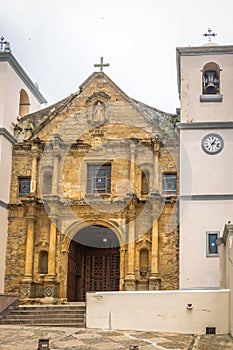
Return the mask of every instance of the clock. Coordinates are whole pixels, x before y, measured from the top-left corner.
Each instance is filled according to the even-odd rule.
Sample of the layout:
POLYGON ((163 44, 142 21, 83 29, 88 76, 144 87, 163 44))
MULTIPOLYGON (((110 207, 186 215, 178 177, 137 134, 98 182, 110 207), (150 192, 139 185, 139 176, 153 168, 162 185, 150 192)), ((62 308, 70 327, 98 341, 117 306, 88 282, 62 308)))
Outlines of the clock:
POLYGON ((224 144, 223 138, 219 135, 214 133, 211 133, 207 135, 202 139, 202 147, 205 152, 209 154, 216 154, 220 152, 223 148, 224 144))

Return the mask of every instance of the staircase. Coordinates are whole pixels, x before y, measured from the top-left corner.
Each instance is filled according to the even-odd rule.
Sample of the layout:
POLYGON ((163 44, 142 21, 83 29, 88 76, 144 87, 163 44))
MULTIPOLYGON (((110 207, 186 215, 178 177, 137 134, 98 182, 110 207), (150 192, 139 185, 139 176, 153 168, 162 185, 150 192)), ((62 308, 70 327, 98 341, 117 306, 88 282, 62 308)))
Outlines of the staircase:
POLYGON ((4 319, 0 320, 0 324, 8 325, 43 326, 51 326, 70 327, 85 328, 85 320, 86 308, 85 303, 72 303, 74 304, 60 305, 41 305, 19 306, 14 310, 10 312, 10 314, 6 315, 4 319))

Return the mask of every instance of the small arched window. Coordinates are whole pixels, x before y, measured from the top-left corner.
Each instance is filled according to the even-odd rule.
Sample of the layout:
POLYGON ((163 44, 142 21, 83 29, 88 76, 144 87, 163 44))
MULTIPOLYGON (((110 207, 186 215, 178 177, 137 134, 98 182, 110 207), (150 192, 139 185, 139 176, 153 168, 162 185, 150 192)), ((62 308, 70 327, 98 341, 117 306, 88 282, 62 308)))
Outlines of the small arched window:
POLYGON ((47 274, 48 272, 48 252, 46 251, 41 251, 39 255, 39 274, 47 274))
POLYGON ((29 112, 30 103, 28 94, 27 93, 24 89, 21 89, 20 92, 19 109, 19 116, 22 116, 20 117, 27 115, 29 112))
POLYGON ((150 176, 149 171, 145 170, 141 172, 141 193, 144 194, 144 195, 149 193, 149 188, 150 176))
POLYGON ((217 64, 213 62, 209 62, 203 67, 203 71, 202 81, 203 79, 202 86, 202 91, 203 95, 215 95, 220 93, 220 68, 217 64))

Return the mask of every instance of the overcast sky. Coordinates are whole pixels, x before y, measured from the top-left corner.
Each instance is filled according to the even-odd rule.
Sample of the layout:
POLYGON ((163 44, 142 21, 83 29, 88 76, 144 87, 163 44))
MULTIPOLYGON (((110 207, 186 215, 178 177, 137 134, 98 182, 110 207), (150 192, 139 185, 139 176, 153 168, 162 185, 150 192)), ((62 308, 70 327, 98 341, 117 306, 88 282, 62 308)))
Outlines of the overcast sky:
POLYGON ((179 105, 176 70, 176 47, 183 46, 197 46, 202 45, 208 41, 202 34, 210 28, 219 35, 213 41, 222 45, 233 44, 233 19, 231 0, 194 1, 184 0, 114 0, 0 0, 0 32, 11 45, 13 54, 34 82, 38 82, 40 90, 50 104, 59 100, 76 91, 86 78, 98 69, 93 64, 98 63, 102 55, 106 63, 110 63, 110 67, 104 69, 106 74, 129 96, 164 111, 174 113, 179 105))

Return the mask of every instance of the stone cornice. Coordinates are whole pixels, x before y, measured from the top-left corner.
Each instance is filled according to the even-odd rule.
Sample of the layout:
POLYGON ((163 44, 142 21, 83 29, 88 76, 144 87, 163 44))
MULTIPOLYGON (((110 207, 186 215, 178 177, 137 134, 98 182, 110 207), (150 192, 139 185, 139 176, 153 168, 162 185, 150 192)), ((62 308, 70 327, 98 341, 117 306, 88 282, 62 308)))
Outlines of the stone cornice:
POLYGON ((36 86, 29 77, 17 61, 13 55, 9 52, 1 52, 0 57, 0 62, 7 62, 10 64, 17 74, 22 80, 29 89, 39 102, 41 104, 45 103, 47 102, 43 95, 40 92, 36 86))
POLYGON ((9 209, 9 204, 8 204, 5 202, 1 200, 0 201, 0 207, 4 208, 5 209, 9 209))
POLYGON ((0 135, 2 135, 9 141, 13 144, 14 144, 18 141, 17 140, 6 128, 2 127, 0 127, 0 135))
POLYGON ((179 199, 182 201, 208 201, 213 200, 211 201, 229 200, 233 200, 233 194, 199 194, 193 195, 189 194, 191 195, 179 195, 179 199))
POLYGON ((182 122, 176 123, 176 125, 178 130, 189 129, 233 129, 233 122, 229 121, 231 122, 201 122, 183 123, 182 122))

